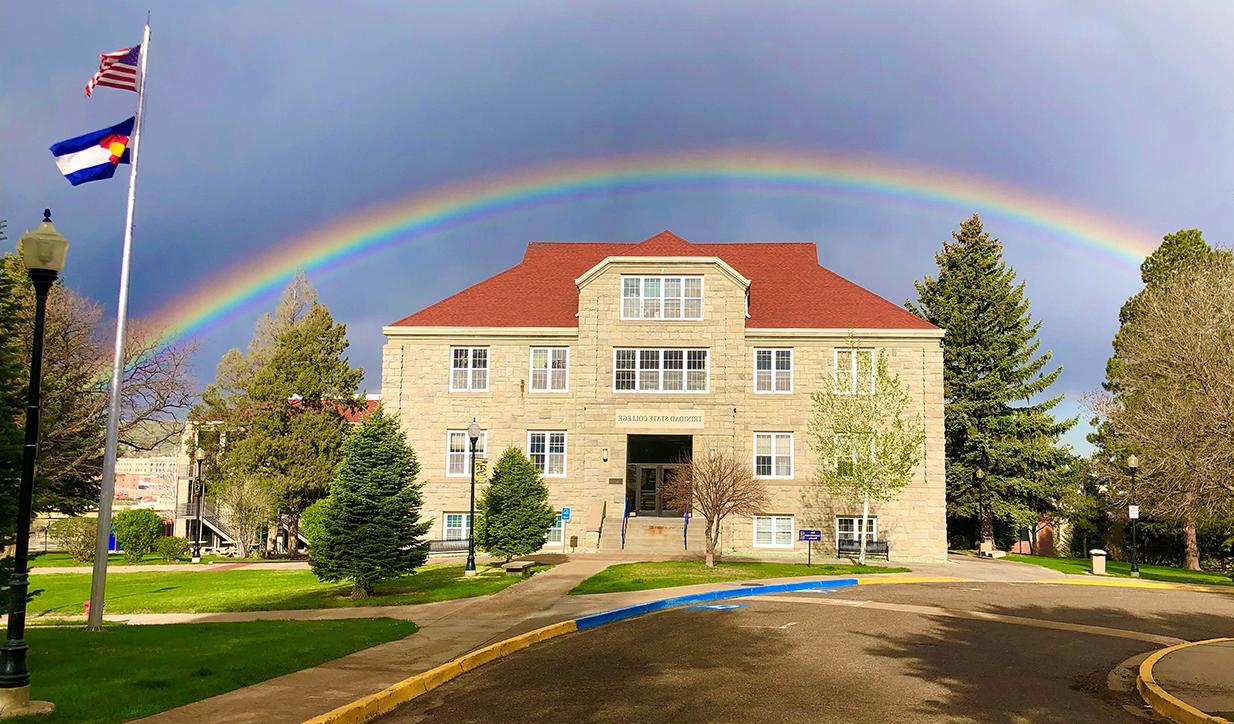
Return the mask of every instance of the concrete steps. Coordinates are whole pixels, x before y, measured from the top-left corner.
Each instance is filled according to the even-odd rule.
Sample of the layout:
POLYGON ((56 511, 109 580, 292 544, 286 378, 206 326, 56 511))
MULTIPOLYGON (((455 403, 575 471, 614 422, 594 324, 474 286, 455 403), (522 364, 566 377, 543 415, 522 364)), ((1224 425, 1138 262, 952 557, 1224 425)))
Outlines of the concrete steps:
POLYGON ((631 517, 627 519, 624 550, 621 544, 622 518, 607 518, 604 523, 603 534, 600 543, 600 551, 669 555, 702 552, 704 548, 704 525, 702 520, 691 520, 687 529, 685 519, 673 517, 631 517), (688 548, 685 540, 688 535, 688 548))

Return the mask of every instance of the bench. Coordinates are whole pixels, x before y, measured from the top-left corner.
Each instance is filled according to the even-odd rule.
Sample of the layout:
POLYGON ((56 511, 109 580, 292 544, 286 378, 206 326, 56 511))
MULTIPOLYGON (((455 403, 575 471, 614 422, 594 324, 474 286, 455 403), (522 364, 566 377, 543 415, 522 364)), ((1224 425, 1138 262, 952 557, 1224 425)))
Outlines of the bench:
POLYGON ((504 564, 504 571, 508 574, 520 574, 525 577, 530 576, 532 567, 535 565, 535 562, 530 560, 524 560, 520 561, 512 561, 504 564))
MULTIPOLYGON (((855 556, 860 554, 860 541, 848 539, 841 539, 837 541, 837 557, 844 557, 847 555, 855 556)), ((889 544, 885 541, 866 541, 866 552, 867 556, 879 556, 889 561, 889 544)))

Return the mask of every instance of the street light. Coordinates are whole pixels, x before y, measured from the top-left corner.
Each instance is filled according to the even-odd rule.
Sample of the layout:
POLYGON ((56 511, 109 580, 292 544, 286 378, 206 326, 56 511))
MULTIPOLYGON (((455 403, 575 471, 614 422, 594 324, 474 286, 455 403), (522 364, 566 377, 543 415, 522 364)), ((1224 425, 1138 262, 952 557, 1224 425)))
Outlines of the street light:
POLYGON ((475 458, 477 443, 482 431, 480 426, 474 417, 468 428, 468 434, 470 441, 470 462, 471 476, 468 527, 468 554, 465 566, 465 575, 470 576, 476 575, 475 561, 474 528, 475 498, 475 484, 476 480, 475 469, 475 458))
POLYGON ((1137 550, 1137 522, 1139 515, 1138 505, 1136 505, 1136 477, 1138 466, 1138 459, 1135 454, 1131 454, 1126 461, 1131 473, 1131 504, 1128 511, 1131 522, 1132 537, 1131 542, 1131 577, 1140 577, 1137 550))
POLYGON ((201 540, 204 497, 204 480, 202 474, 204 452, 199 448, 195 448, 195 472, 193 484, 196 490, 196 528, 194 540, 194 551, 192 559, 192 563, 200 563, 201 557, 201 540))
POLYGON ((44 210, 44 220, 32 231, 27 231, 18 242, 18 254, 22 258, 35 291, 36 301, 29 383, 27 393, 28 399, 16 526, 16 550, 10 584, 11 597, 6 641, 0 651, 0 716, 50 712, 54 707, 48 702, 29 701, 30 677, 26 660, 28 646, 24 640, 26 601, 29 586, 28 573, 29 536, 32 513, 32 494, 38 449, 41 373, 46 304, 50 289, 64 267, 69 243, 52 225, 50 210, 44 210))
POLYGON ((983 467, 977 467, 974 472, 974 475, 978 486, 979 532, 980 541, 979 546, 979 552, 993 552, 993 547, 992 536, 987 540, 985 526, 985 494, 984 479, 986 474, 983 467))

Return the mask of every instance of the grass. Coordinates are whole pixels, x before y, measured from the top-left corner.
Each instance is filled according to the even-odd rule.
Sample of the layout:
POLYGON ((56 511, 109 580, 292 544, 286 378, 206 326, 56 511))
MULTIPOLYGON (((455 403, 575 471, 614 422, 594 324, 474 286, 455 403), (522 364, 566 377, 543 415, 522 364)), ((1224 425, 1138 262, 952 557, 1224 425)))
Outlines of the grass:
MULTIPOLYGON (((29 563, 29 568, 50 567, 90 567, 93 563, 77 561, 64 552, 50 551, 48 552, 32 554, 29 563)), ((186 558, 175 561, 168 561, 156 554, 146 554, 140 562, 135 564, 125 558, 123 554, 109 554, 108 559, 109 566, 120 565, 181 564, 191 564, 191 559, 186 558)), ((265 559, 253 557, 245 558, 239 558, 215 555, 202 555, 202 562, 208 562, 229 563, 234 562, 279 562, 280 559, 265 559)))
POLYGON ((53 702, 57 708, 51 717, 26 717, 26 721, 117 722, 142 717, 322 663, 365 648, 411 635, 418 629, 412 622, 385 618, 316 621, 265 621, 109 627, 97 634, 79 628, 34 628, 27 631, 33 698, 53 702))
POLYGON ((908 572, 906 568, 849 564, 817 564, 810 566, 798 563, 752 562, 717 562, 715 569, 708 569, 702 561, 666 561, 630 563, 613 565, 583 581, 568 593, 575 595, 643 590, 738 580, 806 576, 870 574, 908 572))
MULTIPOLYGON (((131 572, 108 577, 105 610, 108 614, 139 613, 251 611, 415 604, 495 593, 521 580, 519 576, 506 574, 499 566, 481 566, 476 577, 463 576, 463 566, 458 564, 439 564, 422 567, 415 574, 379 584, 374 595, 364 599, 350 598, 351 585, 346 583, 321 583, 310 570, 256 570, 131 572)), ((43 589, 27 607, 32 616, 69 616, 83 614, 83 602, 89 598, 90 574, 81 573, 36 574, 31 577, 31 590, 43 589)), ((537 565, 532 571, 544 570, 549 566, 537 565)))
MULTIPOLYGON (((1226 574, 1218 572, 1194 571, 1175 567, 1140 564, 1141 579, 1190 584, 1222 585, 1229 586, 1234 585, 1234 581, 1226 574)), ((1062 558, 1013 554, 1008 554, 1005 559, 1041 566, 1068 574, 1083 575, 1091 573, 1091 560, 1086 558, 1062 558)), ((1107 559, 1106 568, 1108 574, 1118 577, 1130 577, 1130 562, 1112 561, 1107 559)))

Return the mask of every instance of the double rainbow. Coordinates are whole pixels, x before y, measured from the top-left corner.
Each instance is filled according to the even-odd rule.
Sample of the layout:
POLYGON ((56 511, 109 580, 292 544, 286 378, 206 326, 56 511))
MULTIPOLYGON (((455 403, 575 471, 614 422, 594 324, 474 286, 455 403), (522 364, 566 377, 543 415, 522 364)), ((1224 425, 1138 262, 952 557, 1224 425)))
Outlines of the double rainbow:
POLYGON ((541 166, 415 194, 395 202, 347 215, 311 232, 280 243, 257 258, 215 274, 155 312, 155 320, 165 331, 165 343, 203 332, 277 290, 299 270, 309 271, 341 266, 378 251, 454 227, 532 207, 618 194, 711 190, 761 190, 859 199, 889 204, 934 207, 957 212, 956 222, 972 211, 1001 218, 1131 271, 1154 247, 1152 235, 1079 208, 994 181, 945 170, 907 166, 873 159, 762 149, 725 149, 662 155, 606 157, 541 166))

